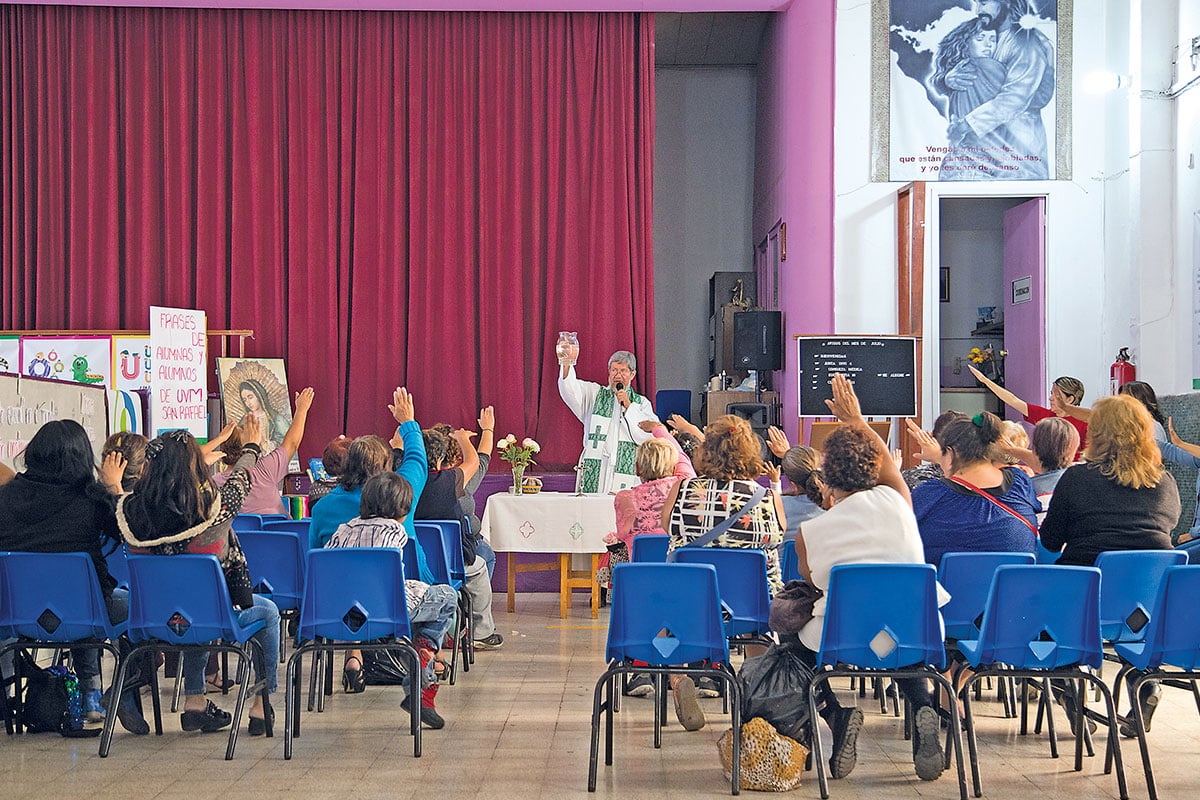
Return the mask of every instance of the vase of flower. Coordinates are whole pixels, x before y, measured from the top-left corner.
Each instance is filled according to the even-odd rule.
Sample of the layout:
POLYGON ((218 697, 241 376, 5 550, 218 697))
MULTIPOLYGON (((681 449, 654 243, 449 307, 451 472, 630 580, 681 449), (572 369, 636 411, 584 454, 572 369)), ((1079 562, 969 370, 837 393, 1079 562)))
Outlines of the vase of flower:
POLYGON ((527 437, 518 443, 516 436, 510 433, 496 444, 499 457, 511 464, 513 476, 513 493, 517 495, 523 494, 524 475, 528 466, 535 463, 533 456, 540 451, 540 445, 531 438, 527 437))

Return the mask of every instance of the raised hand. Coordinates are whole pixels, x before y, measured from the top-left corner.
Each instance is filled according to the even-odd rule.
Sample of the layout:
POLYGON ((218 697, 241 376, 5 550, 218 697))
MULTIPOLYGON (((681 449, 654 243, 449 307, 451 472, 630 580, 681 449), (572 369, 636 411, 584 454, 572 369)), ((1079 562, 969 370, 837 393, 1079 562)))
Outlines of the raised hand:
POLYGON ((849 379, 843 373, 834 373, 831 382, 833 397, 825 402, 830 411, 841 421, 848 423, 861 421, 865 423, 863 419, 859 402, 849 379))
POLYGON ((248 413, 242 419, 238 427, 240 434, 241 442, 248 443, 262 444, 262 427, 260 421, 256 415, 252 413, 248 413))
POLYGON ((481 433, 485 431, 494 431, 495 425, 495 416, 493 406, 488 405, 480 410, 478 418, 478 422, 481 433))
POLYGON ((302 411, 307 411, 311 406, 314 395, 314 391, 312 387, 307 387, 295 394, 295 413, 299 414, 302 411))
POLYGON ((779 428, 771 425, 768 429, 767 445, 770 450, 776 457, 781 458, 787 453, 791 446, 785 433, 779 428))
POLYGON ((123 453, 119 451, 112 451, 105 456, 99 469, 101 483, 115 493, 119 493, 122 488, 122 480, 127 461, 123 453))
POLYGON ((414 405, 412 397, 405 387, 398 387, 394 390, 393 397, 393 402, 387 406, 398 424, 402 424, 415 419, 414 405))
POLYGON ((767 476, 772 483, 778 483, 781 479, 781 468, 768 462, 764 462, 764 467, 763 474, 767 476))
POLYGON ((912 419, 906 419, 905 424, 910 436, 917 442, 919 449, 914 456, 926 461, 935 463, 940 460, 942 453, 941 447, 933 436, 922 428, 912 419))
POLYGON ((662 424, 662 423, 655 419, 650 420, 643 420, 638 423, 638 427, 642 430, 648 433, 652 433, 656 428, 662 424))

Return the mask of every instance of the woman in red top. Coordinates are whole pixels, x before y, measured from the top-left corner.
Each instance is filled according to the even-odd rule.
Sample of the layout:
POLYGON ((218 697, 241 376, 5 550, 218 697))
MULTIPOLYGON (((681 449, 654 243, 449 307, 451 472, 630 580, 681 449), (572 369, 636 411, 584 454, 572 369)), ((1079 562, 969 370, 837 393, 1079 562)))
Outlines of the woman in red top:
POLYGON ((1049 398, 1050 408, 1030 404, 1003 387, 986 377, 974 366, 968 365, 972 373, 981 383, 1010 407, 1022 414, 1026 421, 1035 424, 1040 420, 1052 417, 1060 417, 1065 419, 1079 432, 1080 446, 1074 459, 1078 461, 1086 444, 1088 423, 1072 414, 1074 407, 1080 406, 1084 396, 1084 386, 1077 378, 1066 376, 1057 377, 1051 387, 1049 398))

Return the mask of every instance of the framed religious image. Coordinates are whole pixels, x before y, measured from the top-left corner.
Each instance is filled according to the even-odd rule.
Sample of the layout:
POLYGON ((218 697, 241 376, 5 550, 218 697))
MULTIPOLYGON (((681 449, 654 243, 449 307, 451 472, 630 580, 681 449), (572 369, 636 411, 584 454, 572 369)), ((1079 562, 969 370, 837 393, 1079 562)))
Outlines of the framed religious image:
POLYGON ((950 302, 950 268, 942 266, 939 270, 939 298, 942 303, 950 302))
POLYGON ((288 389, 284 359, 271 359, 217 358, 224 424, 239 422, 246 414, 255 414, 260 420, 264 455, 272 451, 282 443, 292 419, 291 397, 288 389))

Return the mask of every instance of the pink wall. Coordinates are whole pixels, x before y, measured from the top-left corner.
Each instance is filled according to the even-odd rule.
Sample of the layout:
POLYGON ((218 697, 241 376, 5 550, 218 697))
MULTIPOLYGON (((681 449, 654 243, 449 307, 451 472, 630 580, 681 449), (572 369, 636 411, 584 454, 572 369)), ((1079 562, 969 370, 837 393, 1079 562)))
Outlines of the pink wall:
POLYGON ((591 0, 349 0, 342 2, 335 0, 65 0, 25 0, 24 4, 127 6, 203 8, 307 9, 334 10, 476 11, 546 11, 679 12, 757 11, 776 11, 787 7, 791 0, 611 0, 607 2, 591 0))
POLYGON ((833 313, 833 256, 834 192, 833 159, 834 112, 835 0, 803 0, 774 16, 758 65, 758 124, 756 135, 755 201, 753 239, 757 244, 781 218, 786 224, 787 260, 781 264, 781 307, 784 313, 785 344, 784 371, 776 375, 776 387, 780 390, 784 428, 793 442, 799 441, 797 381, 794 335, 835 333, 833 313))

